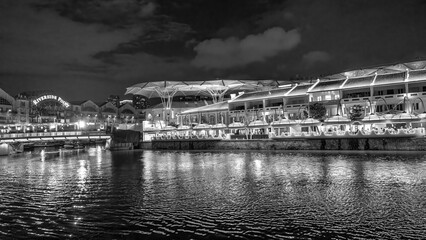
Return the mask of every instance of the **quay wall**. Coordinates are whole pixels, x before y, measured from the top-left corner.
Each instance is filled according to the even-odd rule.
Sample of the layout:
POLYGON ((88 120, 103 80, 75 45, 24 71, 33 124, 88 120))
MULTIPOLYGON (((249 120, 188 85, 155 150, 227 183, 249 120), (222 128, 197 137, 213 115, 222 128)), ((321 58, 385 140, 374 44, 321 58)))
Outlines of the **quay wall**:
POLYGON ((127 130, 117 130, 112 133, 112 139, 114 143, 131 143, 135 146, 137 146, 141 139, 141 134, 139 131, 127 130))
POLYGON ((140 148, 145 149, 162 150, 160 149, 177 150, 262 150, 365 150, 372 151, 376 150, 385 151, 426 151, 426 137, 419 138, 352 138, 330 139, 295 139, 273 140, 269 139, 247 140, 221 140, 207 139, 199 140, 161 140, 149 142, 140 142, 140 148))

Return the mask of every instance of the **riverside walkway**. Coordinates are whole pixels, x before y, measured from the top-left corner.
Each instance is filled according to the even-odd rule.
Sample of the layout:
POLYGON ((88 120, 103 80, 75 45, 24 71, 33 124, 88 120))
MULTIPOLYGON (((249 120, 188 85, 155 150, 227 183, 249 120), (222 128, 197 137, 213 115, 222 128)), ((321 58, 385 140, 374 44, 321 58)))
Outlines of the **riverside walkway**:
POLYGON ((107 133, 98 131, 68 131, 64 132, 47 132, 25 133, 10 133, 0 134, 0 143, 24 142, 52 141, 63 140, 104 140, 111 139, 111 135, 107 133))

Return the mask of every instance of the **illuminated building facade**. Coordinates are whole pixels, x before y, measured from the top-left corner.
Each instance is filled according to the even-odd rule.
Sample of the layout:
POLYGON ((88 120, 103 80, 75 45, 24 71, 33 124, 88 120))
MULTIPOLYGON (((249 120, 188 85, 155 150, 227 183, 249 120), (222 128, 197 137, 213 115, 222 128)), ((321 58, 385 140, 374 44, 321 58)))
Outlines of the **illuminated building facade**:
POLYGON ((70 102, 50 91, 37 91, 20 93, 14 98, 0 88, 0 130, 2 133, 15 132, 38 131, 50 131, 73 130, 78 128, 79 123, 84 123, 87 130, 101 130, 107 127, 118 127, 122 124, 131 124, 135 125, 141 123, 142 119, 136 110, 132 105, 127 103, 117 107, 115 103, 109 102, 98 104, 90 100, 79 102, 70 102))
MULTIPOLYGON (((367 129, 376 128, 382 129, 389 128, 426 127, 426 110, 424 104, 426 100, 426 60, 383 67, 344 72, 314 81, 289 85, 265 91, 247 92, 233 99, 217 104, 204 104, 198 107, 186 108, 177 108, 175 104, 171 108, 179 111, 174 111, 175 122, 180 128, 193 130, 202 129, 217 134, 219 124, 227 132, 234 133, 238 130, 254 132, 259 130, 264 133, 299 132, 308 132, 329 126, 339 130, 346 130, 360 124, 367 129), (310 107, 314 104, 319 104, 325 108, 324 117, 319 121, 310 119, 310 107), (332 121, 337 117, 347 124, 342 124, 332 121), (373 114, 376 118, 374 124, 370 124, 369 120, 373 114), (280 121, 286 120, 286 124, 276 125, 280 121), (358 115, 353 113, 358 110, 358 115), (305 120, 313 120, 309 123, 305 120)), ((155 123, 156 118, 148 118, 152 124, 146 128, 154 133, 159 126, 155 123)), ((156 115, 150 114, 158 119, 161 112, 157 111, 156 115)))

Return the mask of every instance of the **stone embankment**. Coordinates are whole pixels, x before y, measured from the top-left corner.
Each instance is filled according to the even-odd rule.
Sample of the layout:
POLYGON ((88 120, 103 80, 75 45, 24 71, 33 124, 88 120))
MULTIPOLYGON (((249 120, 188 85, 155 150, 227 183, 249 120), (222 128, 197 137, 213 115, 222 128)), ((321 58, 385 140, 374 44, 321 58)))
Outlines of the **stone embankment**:
POLYGON ((202 140, 198 139, 178 140, 161 140, 149 142, 140 142, 140 148, 158 150, 162 149, 177 150, 258 150, 367 150, 372 151, 376 150, 395 151, 426 151, 426 137, 419 137, 417 138, 351 138, 329 139, 294 139, 272 140, 268 139, 248 140, 222 140, 210 139, 202 140))

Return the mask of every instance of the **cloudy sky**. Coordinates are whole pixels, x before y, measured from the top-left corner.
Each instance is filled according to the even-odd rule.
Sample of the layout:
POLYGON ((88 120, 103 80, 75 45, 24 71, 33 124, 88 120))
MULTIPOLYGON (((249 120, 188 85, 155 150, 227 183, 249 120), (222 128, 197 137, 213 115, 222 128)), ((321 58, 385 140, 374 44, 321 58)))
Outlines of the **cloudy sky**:
POLYGON ((426 0, 392 0, 294 0, 284 1, 262 0, 42 0, 0 0, 0 88, 13 95, 26 90, 51 90, 69 101, 90 99, 101 102, 111 94, 123 95, 127 87, 140 82, 166 80, 250 79, 273 79, 282 80, 293 79, 297 76, 315 77, 356 69, 426 59, 426 0))

